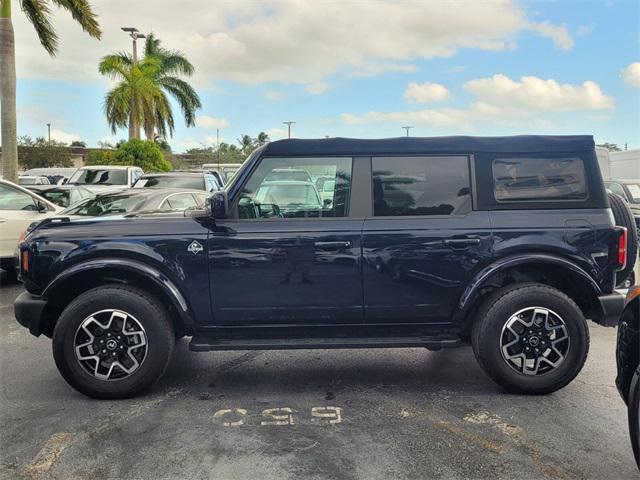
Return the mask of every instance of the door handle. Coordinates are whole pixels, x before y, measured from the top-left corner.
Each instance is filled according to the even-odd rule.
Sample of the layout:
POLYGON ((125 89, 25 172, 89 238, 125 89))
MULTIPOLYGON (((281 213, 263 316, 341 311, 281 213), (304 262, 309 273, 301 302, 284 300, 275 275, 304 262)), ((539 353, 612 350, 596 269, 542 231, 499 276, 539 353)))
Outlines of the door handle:
POLYGON ((350 248, 352 245, 351 241, 328 241, 324 242, 315 242, 314 247, 321 249, 329 250, 333 249, 337 250, 338 249, 343 249, 350 248))
POLYGON ((475 246, 479 245, 481 242, 479 238, 454 238, 450 239, 444 239, 444 245, 450 247, 454 249, 463 249, 468 247, 475 246))

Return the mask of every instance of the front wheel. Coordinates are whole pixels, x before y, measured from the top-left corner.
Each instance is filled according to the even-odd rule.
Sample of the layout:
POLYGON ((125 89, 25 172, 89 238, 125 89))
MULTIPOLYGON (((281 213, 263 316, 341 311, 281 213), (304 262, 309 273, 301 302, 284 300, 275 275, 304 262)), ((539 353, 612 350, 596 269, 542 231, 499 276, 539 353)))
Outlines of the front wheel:
POLYGON ((109 285, 90 290, 82 294, 67 306, 60 316, 53 333, 53 353, 56 364, 63 378, 76 390, 93 398, 106 399, 127 398, 139 394, 161 377, 167 366, 175 346, 175 337, 170 320, 162 304, 142 290, 126 286, 109 285))
POLYGON ((556 289, 545 285, 532 283, 512 285, 499 290, 487 299, 480 309, 478 317, 473 326, 472 343, 475 355, 481 367, 494 381, 510 392, 530 394, 547 394, 562 388, 572 381, 583 367, 589 348, 589 334, 585 319, 580 309, 568 296, 556 289))

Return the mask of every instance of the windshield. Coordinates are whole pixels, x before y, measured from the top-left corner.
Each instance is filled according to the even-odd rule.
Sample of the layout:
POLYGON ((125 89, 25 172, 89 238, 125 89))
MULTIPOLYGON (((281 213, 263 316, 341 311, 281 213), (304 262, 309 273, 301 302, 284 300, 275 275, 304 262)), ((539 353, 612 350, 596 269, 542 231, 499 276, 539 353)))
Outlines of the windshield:
POLYGON ((295 184, 289 185, 285 184, 269 186, 263 184, 255 197, 262 203, 275 204, 285 207, 291 205, 321 205, 315 189, 312 185, 303 185, 295 184))
POLYGON ((640 183, 636 184, 626 184, 627 187, 630 193, 633 200, 633 203, 640 203, 640 183))
POLYGON ((183 188, 203 190, 203 176, 156 176, 154 177, 145 177, 138 179, 132 188, 183 188))
POLYGON ((64 207, 68 207, 70 203, 70 191, 48 190, 50 191, 45 190, 45 191, 38 192, 40 196, 44 198, 57 205, 64 207))
POLYGON ((90 216, 97 216, 109 214, 115 214, 128 213, 139 209, 144 202, 144 197, 138 195, 126 194, 114 194, 110 195, 101 195, 80 203, 64 211, 63 214, 69 215, 90 216))
POLYGON ((18 184, 21 185, 35 185, 36 183, 36 178, 30 177, 32 178, 26 177, 20 177, 18 180, 18 184))
POLYGON ((86 185, 127 185, 127 170, 97 169, 79 169, 70 179, 69 184, 86 185))

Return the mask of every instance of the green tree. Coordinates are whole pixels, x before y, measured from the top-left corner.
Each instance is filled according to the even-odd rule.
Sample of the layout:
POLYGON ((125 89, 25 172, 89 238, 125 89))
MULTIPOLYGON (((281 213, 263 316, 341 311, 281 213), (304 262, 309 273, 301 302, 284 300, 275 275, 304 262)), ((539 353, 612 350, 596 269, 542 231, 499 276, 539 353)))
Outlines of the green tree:
MULTIPOLYGON (((13 181, 17 181, 18 150, 17 143, 16 82, 15 59, 15 44, 12 17, 12 0, 0 0, 0 102, 2 106, 1 120, 2 166, 2 173, 4 178, 13 181)), ((101 33, 96 16, 87 0, 17 0, 20 7, 36 31, 40 42, 46 51, 52 56, 56 54, 58 46, 58 37, 52 23, 52 6, 54 5, 68 11, 76 22, 91 36, 100 39, 101 33)))
POLYGON ((599 144, 597 146, 605 148, 612 152, 616 152, 621 151, 621 148, 616 144, 611 143, 607 142, 603 142, 605 143, 599 144))
POLYGON ((39 137, 34 140, 28 136, 23 136, 18 139, 18 153, 19 165, 25 170, 36 168, 61 167, 72 167, 73 163, 71 157, 71 149, 67 147, 65 143, 54 141, 56 140, 46 141, 43 137, 39 137))
POLYGON ((114 157, 114 164, 123 165, 131 165, 140 167, 145 171, 167 171, 171 170, 171 164, 165 159, 162 151, 158 145, 152 141, 136 139, 132 139, 120 146, 116 151, 114 157))
POLYGON ((269 135, 267 133, 260 131, 256 139, 255 143, 258 147, 264 145, 270 141, 269 135))
POLYGON ((72 141, 70 145, 72 147, 79 147, 86 148, 87 146, 86 142, 82 141, 72 141))
POLYGON ((173 135, 175 122, 171 105, 167 97, 173 97, 181 108, 187 127, 195 126, 195 111, 201 107, 200 98, 192 87, 179 76, 191 76, 194 70, 193 66, 181 52, 168 50, 161 46, 161 41, 153 34, 148 34, 145 43, 144 58, 134 64, 133 57, 127 53, 121 52, 105 56, 100 63, 99 72, 120 82, 107 95, 105 102, 105 114, 114 133, 117 127, 129 126, 129 139, 140 137, 140 127, 143 127, 148 140, 153 140, 156 134, 165 138, 173 135))
POLYGON ((249 154, 255 147, 255 140, 250 136, 246 134, 242 134, 240 138, 237 139, 237 142, 240 146, 240 150, 245 156, 249 154))
POLYGON ((86 165, 113 165, 115 161, 115 156, 116 150, 110 149, 93 149, 89 151, 86 163, 86 165))

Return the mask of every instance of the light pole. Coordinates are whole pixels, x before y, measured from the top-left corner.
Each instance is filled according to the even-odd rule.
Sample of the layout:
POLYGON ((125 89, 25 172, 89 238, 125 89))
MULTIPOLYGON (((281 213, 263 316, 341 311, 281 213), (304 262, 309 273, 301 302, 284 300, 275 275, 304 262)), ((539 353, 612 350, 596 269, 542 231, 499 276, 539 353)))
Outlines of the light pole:
POLYGON ((134 27, 121 27, 122 31, 128 32, 132 39, 133 47, 133 64, 137 63, 137 42, 136 42, 138 38, 146 38, 146 35, 139 33, 138 29, 134 27))
POLYGON ((48 144, 50 147, 51 143, 51 123, 47 123, 48 135, 48 144))
POLYGON ((402 126, 404 127, 400 127, 406 130, 406 136, 409 137, 409 130, 415 127, 412 126, 402 126))
POLYGON ((293 121, 284 121, 286 122, 282 122, 282 123, 287 125, 288 129, 288 137, 290 140, 291 136, 291 125, 297 123, 293 121))
MULTIPOLYGON (((132 99, 129 117, 129 139, 138 139, 140 136, 140 129, 137 122, 138 113, 137 111, 135 99, 132 99)), ((133 49, 133 65, 137 65, 137 38, 147 38, 144 34, 139 33, 138 29, 134 27, 121 27, 121 30, 128 33, 132 39, 133 49)))

